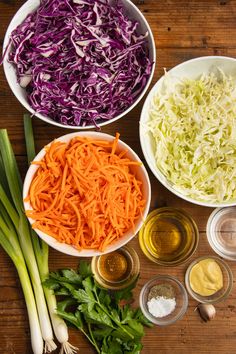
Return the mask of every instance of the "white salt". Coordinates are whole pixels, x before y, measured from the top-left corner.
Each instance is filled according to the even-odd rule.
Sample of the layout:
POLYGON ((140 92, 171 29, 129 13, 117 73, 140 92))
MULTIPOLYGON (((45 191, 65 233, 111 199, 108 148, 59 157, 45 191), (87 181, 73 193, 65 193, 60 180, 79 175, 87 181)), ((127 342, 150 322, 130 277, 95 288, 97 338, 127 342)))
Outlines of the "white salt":
POLYGON ((176 306, 176 302, 175 298, 166 298, 162 296, 158 296, 154 298, 153 298, 147 302, 148 309, 151 314, 155 317, 161 318, 166 316, 173 312, 176 306))

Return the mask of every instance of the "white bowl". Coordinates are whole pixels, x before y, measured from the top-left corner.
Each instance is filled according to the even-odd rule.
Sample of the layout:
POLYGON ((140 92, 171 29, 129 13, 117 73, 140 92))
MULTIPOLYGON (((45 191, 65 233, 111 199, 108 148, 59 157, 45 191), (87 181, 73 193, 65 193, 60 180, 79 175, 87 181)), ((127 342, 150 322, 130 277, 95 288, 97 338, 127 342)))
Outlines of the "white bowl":
MULTIPOLYGON (((149 119, 149 107, 155 93, 161 89, 164 81, 164 74, 156 83, 148 95, 146 99, 141 113, 140 122, 140 140, 143 153, 146 160, 151 170, 157 179, 168 189, 176 195, 187 201, 199 205, 211 207, 222 207, 236 205, 236 200, 223 203, 211 203, 194 199, 182 194, 174 188, 170 181, 160 172, 156 166, 154 151, 154 140, 150 133, 146 133, 145 124, 149 119)), ((217 67, 221 69, 226 75, 230 75, 236 78, 236 59, 228 57, 218 56, 207 56, 193 59, 182 63, 173 68, 168 72, 170 77, 173 82, 177 79, 184 78, 195 79, 199 78, 203 74, 208 73, 217 67)))
MULTIPOLYGON (((146 201, 145 207, 143 211, 143 215, 138 218, 135 223, 135 229, 127 231, 121 238, 106 248, 104 252, 101 252, 97 250, 86 250, 78 251, 77 249, 70 245, 58 242, 56 239, 37 229, 34 229, 40 237, 49 245, 55 249, 63 253, 74 256, 87 257, 91 257, 111 252, 123 246, 127 243, 137 234, 143 223, 148 213, 150 205, 151 195, 151 188, 148 174, 143 164, 140 166, 133 166, 132 168, 138 179, 142 182, 143 190, 142 190, 144 198, 146 201)), ((71 133, 60 137, 56 140, 67 142, 77 136, 84 136, 90 138, 94 138, 107 141, 111 141, 115 138, 108 134, 97 132, 89 131, 87 132, 81 132, 71 133)), ((23 199, 27 197, 32 180, 39 166, 31 164, 28 170, 24 181, 23 190, 23 199)), ((127 150, 127 157, 134 161, 141 162, 140 158, 137 155, 127 144, 119 140, 117 148, 119 151, 127 150)), ((45 156, 45 149, 43 148, 34 159, 34 161, 39 161, 45 156)), ((25 210, 29 210, 32 209, 30 203, 24 201, 25 210)), ((31 224, 35 221, 29 218, 31 224)))
MULTIPOLYGON (((149 57, 151 62, 154 62, 150 76, 142 92, 132 105, 122 113, 107 121, 100 123, 99 126, 104 126, 117 120, 124 116, 134 108, 145 94, 151 82, 154 73, 155 67, 156 55, 155 44, 152 32, 148 23, 141 11, 129 0, 121 0, 126 10, 126 14, 131 18, 137 20, 140 24, 137 31, 140 33, 144 33, 148 32, 148 38, 149 57)), ((14 66, 7 60, 9 51, 11 50, 11 46, 6 50, 6 55, 3 62, 3 66, 6 78, 11 89, 15 96, 24 107, 31 113, 47 123, 64 128, 81 130, 94 128, 94 125, 88 125, 84 127, 80 126, 65 125, 57 122, 50 118, 34 111, 29 104, 27 100, 27 95, 25 89, 18 84, 14 66)), ((20 24, 21 24, 28 14, 34 11, 39 6, 40 2, 39 0, 27 0, 17 12, 11 21, 6 32, 3 45, 3 54, 7 47, 12 31, 20 24)))

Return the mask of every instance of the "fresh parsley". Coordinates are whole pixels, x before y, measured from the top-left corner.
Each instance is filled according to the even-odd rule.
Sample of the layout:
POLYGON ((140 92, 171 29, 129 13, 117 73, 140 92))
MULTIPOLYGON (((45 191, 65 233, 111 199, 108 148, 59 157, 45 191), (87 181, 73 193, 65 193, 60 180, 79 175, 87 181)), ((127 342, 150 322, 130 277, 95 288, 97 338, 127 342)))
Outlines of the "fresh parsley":
POLYGON ((144 326, 151 326, 151 324, 143 315, 139 308, 133 309, 128 303, 121 307, 121 303, 132 298, 132 291, 135 285, 134 283, 126 289, 114 292, 101 288, 95 281, 91 269, 90 264, 84 261, 80 261, 79 271, 70 270, 66 269, 51 273, 49 277, 43 284, 57 294, 64 297, 57 303, 57 313, 71 325, 81 331, 95 348, 98 354, 139 354, 142 348, 141 340, 144 335, 144 326))

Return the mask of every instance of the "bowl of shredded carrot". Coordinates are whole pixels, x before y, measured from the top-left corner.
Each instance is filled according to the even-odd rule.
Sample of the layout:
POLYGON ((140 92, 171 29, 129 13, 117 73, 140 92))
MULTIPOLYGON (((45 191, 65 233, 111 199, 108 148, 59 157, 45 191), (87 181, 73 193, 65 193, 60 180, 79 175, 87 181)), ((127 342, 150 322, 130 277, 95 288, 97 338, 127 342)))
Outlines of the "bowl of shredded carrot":
POLYGON ((98 132, 78 132, 65 135, 55 140, 43 148, 31 163, 25 178, 23 189, 24 206, 26 214, 33 228, 40 237, 53 248, 69 255, 89 257, 114 251, 129 242, 137 233, 141 227, 149 211, 151 195, 150 181, 146 170, 136 153, 126 144, 119 139, 119 133, 114 137, 110 135, 98 132))

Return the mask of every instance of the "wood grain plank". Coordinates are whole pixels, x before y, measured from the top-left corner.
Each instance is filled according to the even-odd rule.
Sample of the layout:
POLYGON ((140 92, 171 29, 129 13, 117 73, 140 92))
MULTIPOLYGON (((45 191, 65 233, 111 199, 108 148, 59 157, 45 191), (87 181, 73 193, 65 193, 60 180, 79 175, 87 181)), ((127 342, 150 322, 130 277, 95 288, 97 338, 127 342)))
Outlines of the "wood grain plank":
POLYGON ((225 48, 230 47, 235 47, 236 43, 232 36, 232 31, 236 29, 235 14, 235 1, 225 1, 227 2, 213 0, 203 1, 205 0, 195 1, 160 1, 150 0, 148 1, 133 1, 137 4, 140 3, 139 7, 147 19, 153 31, 157 48, 164 48, 169 47, 173 48, 186 47, 218 47, 220 46, 225 48))
MULTIPOLYGON (((218 0, 158 0, 134 0, 149 22, 155 36, 157 52, 157 64, 152 85, 163 73, 163 68, 169 69, 184 61, 195 57, 207 55, 224 55, 236 57, 236 1, 218 0)), ((146 335, 143 340, 144 348, 141 353, 152 354, 155 350, 162 354, 221 354, 234 354, 236 345, 236 292, 235 287, 227 300, 217 305, 217 316, 211 323, 203 323, 195 309, 197 303, 190 297, 188 310, 183 319, 171 326, 162 328, 156 327, 146 330, 146 335)), ((0 354, 32 354, 26 308, 17 274, 11 261, 0 248, 0 354)), ((12 94, 6 82, 2 68, 0 68, 0 128, 7 128, 20 166, 23 178, 27 169, 23 131, 22 116, 25 111, 12 94)), ((162 186, 148 170, 151 179, 152 191, 151 209, 162 206, 172 206, 184 209, 192 215, 197 224, 200 231, 200 239, 199 246, 193 258, 203 255, 210 255, 214 254, 207 242, 205 230, 207 221, 212 209, 194 205, 186 202, 175 196, 162 186)), ((140 279, 134 292, 135 304, 138 305, 138 299, 141 288, 150 277, 159 274, 172 274, 184 283, 184 275, 189 262, 173 268, 163 268, 153 263, 146 258, 140 249, 137 236, 129 243, 137 250, 141 263, 141 270, 140 279)), ((106 133, 114 134, 119 130, 122 139, 126 142, 143 158, 138 136, 139 119, 143 101, 135 109, 122 119, 102 129, 106 133)), ((46 124, 38 119, 34 119, 34 125, 37 151, 53 139, 70 131, 53 127, 46 124)), ((2 45, 5 31, 10 20, 15 12, 25 2, 22 0, 0 0, 0 50, 2 45)), ((78 264, 78 259, 61 254, 51 248, 50 253, 50 269, 54 270, 62 267, 76 268, 78 264)), ((79 347, 81 354, 91 354, 95 352, 78 331, 70 329, 70 339, 73 344, 79 347)), ((236 279, 236 263, 228 262, 234 274, 236 279)))

